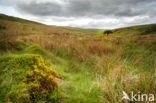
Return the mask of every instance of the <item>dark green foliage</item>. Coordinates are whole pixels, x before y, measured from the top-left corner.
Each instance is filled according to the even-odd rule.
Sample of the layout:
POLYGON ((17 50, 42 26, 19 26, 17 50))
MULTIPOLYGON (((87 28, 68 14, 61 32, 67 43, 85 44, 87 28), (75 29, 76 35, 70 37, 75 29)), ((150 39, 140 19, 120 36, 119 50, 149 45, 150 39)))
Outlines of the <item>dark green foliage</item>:
POLYGON ((5 26, 1 25, 0 24, 0 29, 3 30, 7 29, 6 28, 5 26))
POLYGON ((107 35, 112 34, 114 32, 111 30, 105 30, 103 33, 107 35))
POLYGON ((142 29, 142 32, 139 34, 144 35, 156 33, 156 25, 150 25, 145 28, 147 29, 142 29))
POLYGON ((21 50, 27 46, 27 44, 20 41, 16 41, 6 40, 0 40, 0 51, 14 50, 21 50))

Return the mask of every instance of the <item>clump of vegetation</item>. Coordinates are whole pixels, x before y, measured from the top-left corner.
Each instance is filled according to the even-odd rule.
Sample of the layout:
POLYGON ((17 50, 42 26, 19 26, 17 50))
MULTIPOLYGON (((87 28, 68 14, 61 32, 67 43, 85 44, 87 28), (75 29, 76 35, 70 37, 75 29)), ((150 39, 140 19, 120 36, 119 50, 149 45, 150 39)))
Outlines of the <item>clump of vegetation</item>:
POLYGON ((39 45, 35 44, 33 44, 23 50, 27 53, 33 53, 42 55, 46 55, 46 51, 39 45))
POLYGON ((0 97, 0 101, 3 102, 14 102, 12 103, 19 102, 31 102, 52 101, 56 99, 57 99, 55 90, 57 90, 58 86, 58 84, 55 78, 60 78, 60 76, 50 67, 45 65, 44 61, 40 56, 36 55, 14 55, 16 56, 1 57, 0 60, 0 90, 1 92, 0 97))
POLYGON ((6 40, 0 40, 0 51, 14 50, 21 50, 27 46, 27 44, 20 41, 16 41, 6 40))
POLYGON ((4 26, 0 25, 0 29, 6 30, 5 29, 7 28, 4 26))
POLYGON ((111 30, 106 30, 102 33, 108 35, 113 33, 113 31, 111 30))

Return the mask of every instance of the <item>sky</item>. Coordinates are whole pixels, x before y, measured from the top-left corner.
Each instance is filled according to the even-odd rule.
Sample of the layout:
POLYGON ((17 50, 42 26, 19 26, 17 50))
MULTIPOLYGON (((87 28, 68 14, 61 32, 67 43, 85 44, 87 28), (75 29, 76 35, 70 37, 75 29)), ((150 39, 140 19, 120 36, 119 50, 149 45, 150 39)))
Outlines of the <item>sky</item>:
POLYGON ((127 26, 138 25, 156 23, 156 0, 0 0, 0 13, 6 14, 12 16, 18 17, 35 21, 43 23, 48 25, 67 26, 85 28, 111 29, 118 28, 127 26))

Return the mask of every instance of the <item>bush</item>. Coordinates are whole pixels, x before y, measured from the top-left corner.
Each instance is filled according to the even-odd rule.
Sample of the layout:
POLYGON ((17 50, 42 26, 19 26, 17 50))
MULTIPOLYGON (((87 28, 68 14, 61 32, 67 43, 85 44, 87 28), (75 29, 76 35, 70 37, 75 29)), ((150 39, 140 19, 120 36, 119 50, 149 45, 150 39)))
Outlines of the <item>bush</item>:
POLYGON ((7 102, 20 103, 27 102, 31 103, 34 102, 51 101, 54 99, 53 96, 55 94, 55 90, 57 90, 58 86, 58 84, 56 80, 55 79, 56 77, 59 78, 59 76, 56 72, 52 70, 52 68, 45 65, 44 61, 40 56, 36 55, 15 55, 17 56, 12 56, 4 57, 0 58, 0 92, 1 90, 0 97, 0 102, 7 102))
POLYGON ((105 30, 103 33, 107 35, 112 34, 114 32, 111 30, 105 30))

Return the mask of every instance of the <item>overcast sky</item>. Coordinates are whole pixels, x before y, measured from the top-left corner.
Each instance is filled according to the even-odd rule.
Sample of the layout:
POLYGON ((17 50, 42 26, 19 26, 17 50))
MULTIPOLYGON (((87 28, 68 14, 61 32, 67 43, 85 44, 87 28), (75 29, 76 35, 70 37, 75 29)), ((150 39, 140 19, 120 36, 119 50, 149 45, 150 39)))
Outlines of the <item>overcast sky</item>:
POLYGON ((104 29, 113 28, 117 28, 125 26, 138 25, 143 24, 156 23, 156 0, 0 0, 0 13, 23 18, 39 22, 50 25, 67 26, 77 27, 88 28, 100 28, 104 29))

